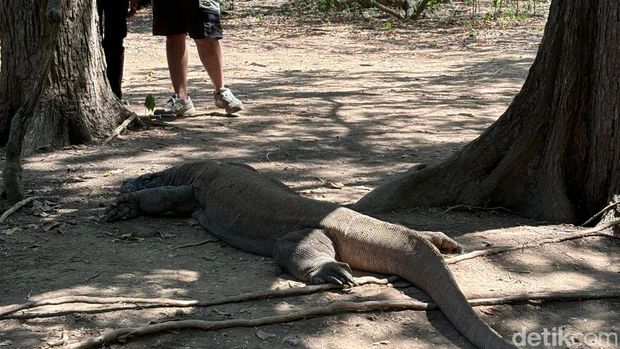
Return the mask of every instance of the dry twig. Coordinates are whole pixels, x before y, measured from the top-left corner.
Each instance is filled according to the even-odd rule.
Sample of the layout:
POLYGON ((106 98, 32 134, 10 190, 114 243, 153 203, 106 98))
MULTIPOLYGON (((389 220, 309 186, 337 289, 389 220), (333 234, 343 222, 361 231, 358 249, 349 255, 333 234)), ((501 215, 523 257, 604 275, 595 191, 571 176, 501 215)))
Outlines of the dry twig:
MULTIPOLYGON (((124 342, 132 338, 148 335, 179 331, 185 329, 197 329, 205 331, 210 331, 234 327, 253 327, 298 321, 311 317, 328 316, 345 312, 356 312, 412 310, 428 310, 437 308, 435 304, 409 300, 389 300, 385 301, 347 302, 336 302, 323 306, 303 310, 286 314, 270 316, 253 319, 235 319, 220 321, 193 320, 167 321, 135 328, 121 328, 96 337, 92 337, 82 341, 68 345, 67 348, 76 349, 96 348, 119 341, 124 342)), ((590 299, 615 298, 620 297, 620 290, 594 290, 592 291, 551 292, 532 293, 492 298, 473 299, 469 301, 472 306, 482 306, 519 303, 535 301, 572 301, 590 299)))

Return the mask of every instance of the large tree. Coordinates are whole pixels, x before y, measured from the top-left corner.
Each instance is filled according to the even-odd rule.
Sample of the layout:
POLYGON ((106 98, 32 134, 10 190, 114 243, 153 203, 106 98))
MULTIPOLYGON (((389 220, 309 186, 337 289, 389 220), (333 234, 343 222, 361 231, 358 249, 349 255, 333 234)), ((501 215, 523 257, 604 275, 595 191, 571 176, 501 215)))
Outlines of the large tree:
MULTIPOLYGON (((24 140, 24 153, 29 153, 40 147, 53 147, 90 142, 108 134, 127 113, 110 89, 105 74, 104 59, 100 44, 95 0, 57 0, 62 16, 57 39, 53 46, 53 58, 41 97, 27 128, 24 140)), ((19 108, 23 106, 32 95, 32 91, 37 79, 36 75, 45 55, 44 40, 50 28, 46 0, 1 0, 0 5, 0 42, 1 46, 0 89, 0 143, 7 143, 11 120, 19 108)))
POLYGON ((358 210, 370 213, 415 206, 441 206, 461 204, 476 206, 503 206, 524 215, 550 221, 578 222, 592 215, 611 201, 616 201, 620 188, 620 0, 553 0, 541 45, 522 89, 502 116, 478 138, 441 163, 415 167, 389 180, 361 199, 354 207, 358 210))
POLYGON ((100 41, 95 0, 1 0, 0 5, 0 144, 7 144, 7 163, 3 174, 4 184, 11 202, 16 202, 22 198, 20 156, 34 151, 39 148, 57 148, 65 145, 87 143, 109 134, 127 112, 113 94, 105 77, 105 65, 100 41))

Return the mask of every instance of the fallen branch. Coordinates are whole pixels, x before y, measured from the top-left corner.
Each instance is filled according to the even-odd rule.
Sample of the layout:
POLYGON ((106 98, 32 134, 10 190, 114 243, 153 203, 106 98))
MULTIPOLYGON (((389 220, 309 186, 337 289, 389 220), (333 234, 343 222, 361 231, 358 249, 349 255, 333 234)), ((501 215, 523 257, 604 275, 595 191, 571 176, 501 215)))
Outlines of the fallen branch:
MULTIPOLYGON (((181 300, 161 298, 104 297, 78 296, 71 296, 33 301, 21 304, 16 304, 7 306, 0 309, 0 319, 19 318, 53 317, 54 316, 67 315, 67 311, 59 312, 40 313, 35 316, 29 316, 34 314, 29 314, 17 316, 9 316, 17 312, 38 307, 71 303, 101 304, 129 304, 138 305, 137 308, 178 307, 203 307, 271 298, 280 298, 310 294, 335 289, 342 289, 342 286, 333 284, 322 284, 318 285, 310 285, 283 289, 269 290, 246 293, 234 296, 225 297, 220 299, 204 301, 196 300, 181 300)), ((392 277, 385 279, 380 279, 368 276, 368 277, 355 278, 359 285, 372 284, 386 285, 397 280, 397 277, 392 277)), ((72 312, 81 312, 79 309, 72 312)), ((125 308, 119 310, 125 310, 125 308)))
MULTIPOLYGON (((307 309, 286 314, 250 319, 235 319, 220 321, 192 320, 169 321, 133 328, 123 328, 112 331, 100 336, 90 338, 67 346, 72 349, 82 349, 97 348, 120 341, 124 343, 131 338, 173 332, 186 329, 197 329, 205 331, 211 331, 234 327, 253 327, 298 321, 313 317, 330 316, 341 313, 348 312, 390 311, 411 310, 429 310, 438 308, 435 304, 409 300, 384 300, 382 301, 350 302, 336 302, 324 306, 307 309)), ((468 302, 473 306, 483 306, 520 303, 536 301, 540 302, 547 301, 573 301, 591 299, 620 298, 620 290, 593 290, 591 291, 546 292, 523 294, 492 298, 473 299, 468 302)))
POLYGON ((4 222, 9 216, 16 212, 21 208, 31 202, 38 198, 37 196, 33 196, 22 200, 13 205, 13 206, 3 213, 0 217, 0 224, 4 222))
POLYGON ((132 113, 130 117, 126 119, 123 123, 116 128, 113 132, 102 144, 105 145, 120 135, 131 123, 132 122, 138 118, 138 116, 136 113, 132 113))
POLYGON ((448 258, 445 260, 447 264, 455 264, 465 260, 502 253, 529 248, 536 248, 546 244, 557 243, 572 240, 595 236, 599 236, 614 237, 613 234, 603 233, 602 231, 615 225, 620 224, 620 220, 605 223, 593 228, 589 229, 573 234, 526 243, 521 245, 507 246, 498 246, 487 249, 474 251, 456 257, 448 258))

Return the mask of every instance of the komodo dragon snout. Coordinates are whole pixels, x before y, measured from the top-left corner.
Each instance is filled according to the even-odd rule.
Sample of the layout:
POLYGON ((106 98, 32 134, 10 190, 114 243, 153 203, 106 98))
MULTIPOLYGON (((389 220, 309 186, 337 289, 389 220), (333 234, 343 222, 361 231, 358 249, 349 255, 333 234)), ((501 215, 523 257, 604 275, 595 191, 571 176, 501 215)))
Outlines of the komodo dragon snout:
POLYGON ((479 348, 490 349, 514 348, 478 317, 465 298, 439 252, 461 252, 463 247, 443 233, 416 231, 367 216, 338 205, 302 197, 280 182, 256 171, 249 166, 205 160, 182 164, 160 172, 139 177, 125 183, 123 187, 128 190, 107 207, 106 216, 107 221, 131 218, 141 214, 157 214, 167 212, 186 214, 194 212, 194 216, 205 229, 228 244, 246 251, 273 257, 282 268, 301 280, 314 283, 356 284, 350 268, 378 273, 398 275, 427 292, 458 331, 479 348))

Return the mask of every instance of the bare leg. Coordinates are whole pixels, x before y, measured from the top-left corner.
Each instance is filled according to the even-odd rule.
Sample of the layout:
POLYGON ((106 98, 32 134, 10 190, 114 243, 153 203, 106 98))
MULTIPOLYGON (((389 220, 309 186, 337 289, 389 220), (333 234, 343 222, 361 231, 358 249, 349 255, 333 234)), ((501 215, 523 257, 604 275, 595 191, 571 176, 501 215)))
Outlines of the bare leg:
POLYGON ((223 63, 221 47, 218 39, 195 39, 200 59, 212 82, 215 91, 217 92, 224 86, 223 77, 223 63))
POLYGON ((188 51, 186 43, 186 34, 175 35, 167 36, 166 45, 167 61, 172 84, 175 92, 179 98, 185 100, 187 97, 187 81, 188 59, 188 51))
POLYGON ((339 262, 335 259, 336 253, 332 240, 321 229, 306 229, 293 232, 276 241, 273 251, 273 257, 280 266, 298 279, 316 284, 331 283, 343 285, 355 285, 356 283, 352 276, 350 267, 345 263, 339 262))

